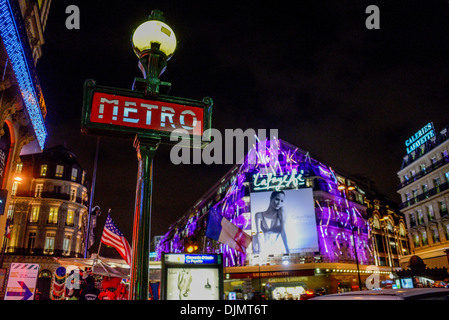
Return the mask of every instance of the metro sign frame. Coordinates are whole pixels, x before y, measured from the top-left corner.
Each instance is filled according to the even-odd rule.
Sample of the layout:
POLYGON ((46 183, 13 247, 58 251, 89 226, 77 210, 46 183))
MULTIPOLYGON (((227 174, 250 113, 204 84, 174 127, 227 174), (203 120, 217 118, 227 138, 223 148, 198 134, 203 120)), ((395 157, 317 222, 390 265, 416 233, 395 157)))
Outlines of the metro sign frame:
POLYGON ((202 148, 210 141, 210 133, 213 102, 209 96, 199 100, 162 95, 155 97, 146 95, 142 91, 102 86, 97 85, 95 80, 89 79, 84 82, 83 104, 81 124, 81 130, 83 134, 89 134, 134 139, 136 135, 146 138, 155 138, 166 144, 175 144, 179 141, 171 141, 170 136, 175 129, 182 129, 189 134, 188 138, 192 140, 197 139, 202 142, 202 148))

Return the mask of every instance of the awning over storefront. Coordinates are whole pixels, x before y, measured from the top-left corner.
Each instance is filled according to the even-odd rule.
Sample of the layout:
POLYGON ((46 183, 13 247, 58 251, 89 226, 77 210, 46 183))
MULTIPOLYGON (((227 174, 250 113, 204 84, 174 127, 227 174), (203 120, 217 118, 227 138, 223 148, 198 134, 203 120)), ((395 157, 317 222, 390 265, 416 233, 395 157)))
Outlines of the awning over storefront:
POLYGON ((80 267, 88 267, 92 268, 92 272, 93 274, 111 277, 117 277, 125 279, 130 279, 130 268, 123 259, 114 259, 93 255, 91 256, 93 257, 84 259, 82 258, 60 258, 55 260, 63 266, 74 265, 80 267))

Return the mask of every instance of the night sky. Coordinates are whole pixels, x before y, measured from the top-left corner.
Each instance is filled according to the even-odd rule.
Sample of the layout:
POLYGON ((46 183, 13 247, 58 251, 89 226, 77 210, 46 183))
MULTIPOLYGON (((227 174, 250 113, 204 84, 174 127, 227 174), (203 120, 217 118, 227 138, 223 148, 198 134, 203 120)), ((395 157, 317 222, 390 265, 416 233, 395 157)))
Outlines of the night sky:
MULTIPOLYGON (((428 122, 433 122, 437 132, 449 124, 449 5, 447 1, 276 1, 240 2, 220 1, 76 1, 52 0, 42 57, 38 63, 38 71, 47 106, 46 124, 49 136, 45 146, 64 144, 75 153, 91 181, 97 137, 80 135, 83 82, 90 78, 105 86, 131 88, 134 77, 142 77, 130 41, 133 29, 146 20, 152 9, 161 9, 177 37, 179 46, 160 80, 172 82, 170 95, 201 100, 205 95, 214 99, 212 126, 222 132, 226 129, 279 129, 279 137, 309 152, 311 156, 335 169, 371 178, 378 191, 399 202, 396 187, 399 181, 396 174, 406 153, 405 141, 428 122), (79 30, 69 30, 65 27, 66 7, 72 4, 79 6, 81 21, 79 30), (380 30, 368 30, 365 25, 367 5, 377 5, 380 10, 380 30)), ((152 235, 164 234, 172 223, 183 214, 219 179, 227 172, 231 165, 174 165, 169 161, 170 146, 160 146, 154 160, 152 235)), ((112 209, 112 217, 131 243, 137 169, 137 156, 132 141, 101 137, 94 204, 101 207, 103 213, 98 219, 96 249, 108 210, 112 209)), ((112 249, 102 249, 101 255, 114 254, 112 249)))

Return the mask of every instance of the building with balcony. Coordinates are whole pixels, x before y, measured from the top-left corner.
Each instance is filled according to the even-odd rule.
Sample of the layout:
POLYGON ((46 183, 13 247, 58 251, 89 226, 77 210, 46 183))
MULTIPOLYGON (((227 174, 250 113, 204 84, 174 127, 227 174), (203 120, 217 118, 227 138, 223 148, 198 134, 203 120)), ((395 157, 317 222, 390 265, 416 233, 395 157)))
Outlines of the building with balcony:
MULTIPOLYGON (((14 174, 15 178, 11 193, 11 200, 6 214, 10 224, 10 238, 7 242, 4 258, 4 267, 8 268, 11 262, 38 263, 40 267, 40 276, 38 282, 38 288, 48 300, 50 283, 56 269, 61 265, 57 262, 59 258, 70 258, 83 257, 88 220, 88 192, 86 178, 86 171, 80 166, 75 155, 63 146, 56 146, 51 148, 47 148, 41 153, 21 156, 22 161, 16 165, 14 174)), ((92 214, 91 223, 91 229, 96 226, 96 216, 92 214)), ((93 233, 91 232, 91 243, 93 240, 93 233)))
MULTIPOLYGON (((414 139, 422 142, 403 158, 402 167, 397 174, 400 181, 398 191, 402 199, 400 210, 405 216, 406 225, 408 232, 411 255, 403 257, 403 263, 407 264, 412 255, 417 255, 422 259, 428 268, 449 267, 447 252, 449 248, 449 216, 447 207, 449 202, 449 126, 436 133, 431 124, 431 130, 426 133, 428 139, 414 139)), ((422 129, 416 134, 419 136, 422 129)))
POLYGON ((8 209, 8 216, 11 221, 11 239, 8 243, 6 253, 11 254, 40 255, 80 257, 84 255, 84 242, 87 223, 88 195, 85 177, 86 173, 78 162, 74 154, 61 145, 51 148, 47 148, 41 153, 22 156, 22 162, 16 167, 16 180, 13 185, 12 196, 13 200, 8 209))

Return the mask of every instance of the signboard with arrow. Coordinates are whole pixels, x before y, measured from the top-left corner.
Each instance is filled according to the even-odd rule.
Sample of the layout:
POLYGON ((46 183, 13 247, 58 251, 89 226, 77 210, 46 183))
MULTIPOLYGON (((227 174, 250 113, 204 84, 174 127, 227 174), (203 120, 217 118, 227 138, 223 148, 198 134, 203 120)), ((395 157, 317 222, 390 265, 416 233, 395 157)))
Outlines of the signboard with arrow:
POLYGON ((39 264, 17 263, 12 263, 10 267, 8 280, 7 287, 4 300, 33 300, 35 291, 36 281, 38 276, 39 270, 39 264))

